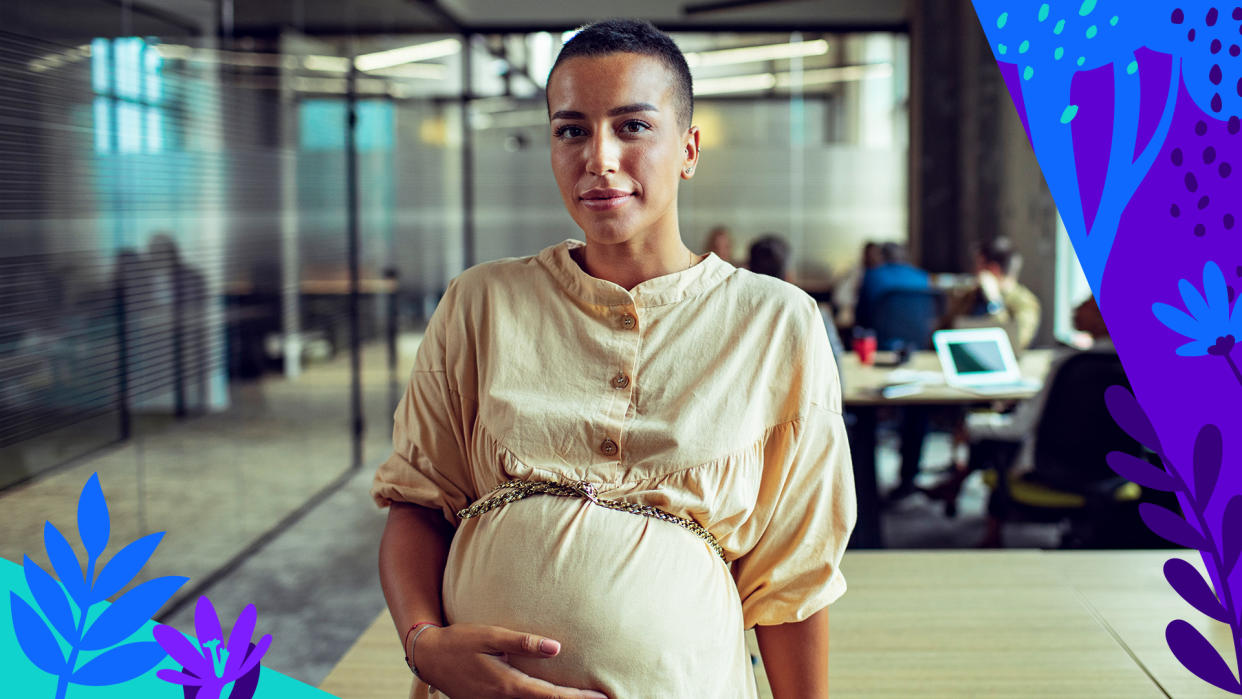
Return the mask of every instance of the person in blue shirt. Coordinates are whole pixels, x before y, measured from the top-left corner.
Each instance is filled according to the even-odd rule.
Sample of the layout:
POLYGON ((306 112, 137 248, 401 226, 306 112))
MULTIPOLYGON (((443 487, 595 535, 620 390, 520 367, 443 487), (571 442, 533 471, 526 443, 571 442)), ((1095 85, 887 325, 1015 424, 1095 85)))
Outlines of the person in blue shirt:
POLYGON ((908 263, 904 246, 893 242, 886 242, 881 247, 882 264, 867 271, 864 275, 855 312, 855 325, 863 327, 873 327, 873 308, 883 294, 896 289, 927 289, 930 285, 928 273, 908 263))
MULTIPOLYGON (((908 263, 905 248, 898 243, 888 242, 881 246, 881 264, 867 271, 863 279, 855 315, 856 327, 875 328, 874 308, 883 295, 893 290, 930 289, 929 273, 908 263)), ((902 407, 899 426, 901 450, 900 483, 885 497, 886 503, 892 503, 916 492, 915 479, 919 471, 922 451, 929 425, 930 410, 925 406, 911 406, 902 407)), ((896 350, 900 341, 888 343, 882 338, 880 350, 896 350)), ((923 349, 915 346, 906 349, 923 349)))

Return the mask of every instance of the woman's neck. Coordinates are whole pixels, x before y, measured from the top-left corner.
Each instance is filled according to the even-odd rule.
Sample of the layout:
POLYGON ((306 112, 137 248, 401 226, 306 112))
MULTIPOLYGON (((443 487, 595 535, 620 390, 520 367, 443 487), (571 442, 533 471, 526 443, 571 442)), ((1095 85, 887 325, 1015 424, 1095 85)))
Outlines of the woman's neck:
POLYGON ((594 277, 612 282, 628 290, 647 280, 686 270, 699 260, 680 240, 680 236, 661 243, 640 244, 629 241, 614 246, 588 242, 584 247, 574 250, 574 259, 585 272, 594 277))

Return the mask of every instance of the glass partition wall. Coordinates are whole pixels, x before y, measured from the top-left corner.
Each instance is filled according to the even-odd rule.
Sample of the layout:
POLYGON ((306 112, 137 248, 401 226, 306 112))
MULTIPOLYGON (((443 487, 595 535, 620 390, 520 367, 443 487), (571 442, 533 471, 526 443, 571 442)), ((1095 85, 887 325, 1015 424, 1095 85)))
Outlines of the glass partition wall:
MULTIPOLYGON (((118 35, 49 38, 7 33, 0 42, 0 172, 5 182, 0 222, 0 501, 6 524, 0 558, 43 562, 43 520, 73 530, 78 491, 97 472, 111 506, 113 544, 159 530, 168 532, 143 576, 190 575, 182 599, 358 469, 370 470, 388 454, 393 408, 410 370, 422 327, 450 278, 471 264, 535 251, 580 233, 564 211, 551 173, 544 81, 565 34, 328 37, 284 31, 274 38, 229 41, 153 26, 118 35)), ((681 192, 682 233, 692 249, 705 250, 707 230, 723 224, 733 232, 733 262, 744 265, 746 245, 760 234, 778 233, 792 242, 797 282, 810 290, 823 288, 854 263, 865 240, 902 240, 906 234, 908 40, 904 34, 827 33, 676 33, 691 63, 697 92, 695 121, 703 132, 701 166, 681 192)))

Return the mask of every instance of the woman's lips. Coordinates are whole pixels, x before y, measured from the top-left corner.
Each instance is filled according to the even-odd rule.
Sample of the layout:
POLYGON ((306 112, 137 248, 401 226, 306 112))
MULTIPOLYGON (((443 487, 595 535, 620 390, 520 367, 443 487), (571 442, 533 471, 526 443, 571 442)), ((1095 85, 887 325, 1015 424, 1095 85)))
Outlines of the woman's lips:
POLYGON ((601 211, 612 210, 621 207, 634 197, 632 193, 616 191, 597 193, 589 192, 581 198, 583 205, 590 210, 595 211, 601 211))

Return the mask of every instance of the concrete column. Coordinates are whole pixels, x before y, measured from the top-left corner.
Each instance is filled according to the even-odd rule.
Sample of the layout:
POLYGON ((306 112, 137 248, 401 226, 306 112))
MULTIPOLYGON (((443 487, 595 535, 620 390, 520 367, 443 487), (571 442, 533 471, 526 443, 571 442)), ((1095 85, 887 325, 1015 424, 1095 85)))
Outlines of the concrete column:
POLYGON ((912 259, 931 272, 969 272, 976 246, 1000 234, 1012 237, 1025 260, 1019 280, 1044 300, 1043 316, 1036 343, 1051 342, 1054 292, 1056 209, 970 0, 922 0, 911 5, 911 106, 910 247, 912 259))

